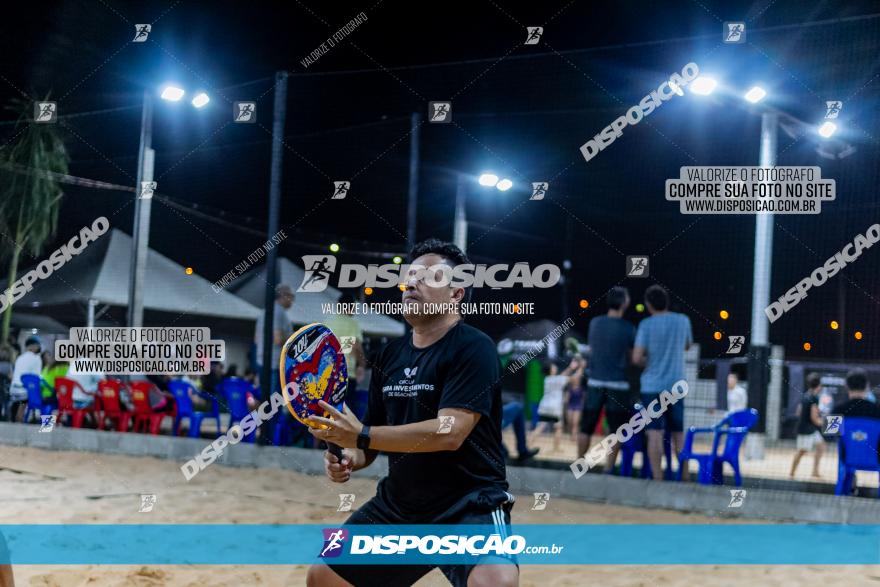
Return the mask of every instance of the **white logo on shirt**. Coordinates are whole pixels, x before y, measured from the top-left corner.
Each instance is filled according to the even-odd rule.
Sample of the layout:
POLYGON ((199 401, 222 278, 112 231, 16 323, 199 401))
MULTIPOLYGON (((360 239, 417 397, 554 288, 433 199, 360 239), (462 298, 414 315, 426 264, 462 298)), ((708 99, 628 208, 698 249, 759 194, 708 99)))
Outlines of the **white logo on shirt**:
POLYGON ((414 378, 416 375, 418 367, 414 367, 412 368, 404 368, 404 373, 406 378, 414 378))

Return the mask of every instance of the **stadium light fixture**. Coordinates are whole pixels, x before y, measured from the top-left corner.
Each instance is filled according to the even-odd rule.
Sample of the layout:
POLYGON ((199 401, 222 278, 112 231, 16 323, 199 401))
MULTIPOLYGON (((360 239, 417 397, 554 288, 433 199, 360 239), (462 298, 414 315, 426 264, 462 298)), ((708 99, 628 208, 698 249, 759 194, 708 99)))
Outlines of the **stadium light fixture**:
POLYGON ((726 310, 721 310, 719 313, 720 317, 725 320, 729 318, 729 312, 726 310))
POLYGON ((195 96, 191 102, 193 106, 197 108, 201 108, 209 103, 210 99, 208 95, 204 92, 200 92, 195 96))
POLYGON ((506 178, 499 181, 496 186, 499 191, 507 191, 513 187, 513 182, 509 179, 506 178))
POLYGON ((856 331, 854 334, 854 338, 857 340, 862 340, 863 336, 862 332, 860 331, 856 331))
POLYGON ((691 92, 701 95, 708 95, 712 93, 717 86, 717 82, 714 78, 703 76, 699 76, 688 86, 691 92))
POLYGON ((830 328, 833 330, 838 330, 839 326, 839 324, 836 320, 832 320, 830 323, 830 328))
POLYGON ((402 257, 398 255, 393 257, 392 262, 395 264, 400 264, 403 262, 403 258, 402 257))
POLYGON ((828 120, 818 127, 818 134, 824 138, 829 138, 837 131, 837 126, 833 123, 828 120))
POLYGON ((485 173, 479 176, 479 184, 486 187, 491 187, 496 186, 499 182, 499 178, 497 175, 489 173, 485 173))
POLYGON ((164 87, 161 92, 160 97, 165 100, 170 101, 178 101, 182 99, 186 92, 181 88, 177 86, 169 84, 164 87))
POLYGON ((340 246, 336 243, 331 243, 329 247, 330 251, 334 253, 335 253, 339 252, 340 248, 340 246))
POLYGON ((754 86, 743 96, 746 100, 752 103, 756 103, 762 100, 767 94, 765 90, 759 86, 754 86))

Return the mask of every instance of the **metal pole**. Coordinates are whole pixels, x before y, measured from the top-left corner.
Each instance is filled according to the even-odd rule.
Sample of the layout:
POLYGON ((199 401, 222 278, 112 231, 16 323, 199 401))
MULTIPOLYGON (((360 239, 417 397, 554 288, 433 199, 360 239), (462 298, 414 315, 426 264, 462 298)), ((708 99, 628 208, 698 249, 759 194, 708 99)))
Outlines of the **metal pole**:
POLYGON ((95 326, 95 308, 98 302, 99 301, 95 299, 91 298, 88 300, 87 321, 87 327, 92 328, 95 326))
POLYGON ((464 252, 466 251, 467 239, 466 202, 466 183, 464 177, 459 176, 457 182, 454 227, 454 237, 453 235, 454 244, 464 252))
MULTIPOLYGON (((271 150, 269 208, 269 216, 267 234, 269 239, 278 232, 281 202, 281 192, 283 149, 282 143, 285 123, 287 83, 287 71, 278 71, 276 75, 274 90, 274 105, 271 150)), ((276 384, 280 385, 277 364, 272 365, 274 312, 275 306, 275 291, 277 280, 277 269, 276 265, 278 247, 273 247, 267 254, 266 270, 265 309, 263 327, 263 346, 262 367, 260 378, 263 402, 269 400, 276 384)), ((260 444, 265 444, 269 437, 270 425, 264 424, 260 429, 258 436, 260 444)))
POLYGON ((413 113, 411 119, 410 148, 410 162, 408 194, 408 211, 407 230, 408 248, 412 247, 416 244, 417 232, 417 202, 419 175, 419 148, 421 117, 419 113, 413 113))
POLYGON ((132 232, 132 248, 128 296, 127 322, 130 327, 138 327, 143 325, 143 287, 149 236, 149 214, 151 200, 144 200, 140 198, 142 182, 153 180, 152 163, 154 159, 151 148, 153 111, 152 96, 149 90, 144 90, 141 131, 138 158, 138 165, 135 192, 135 208, 132 232))
POLYGON ((837 334, 838 338, 838 353, 841 360, 845 359, 846 334, 847 330, 846 311, 846 295, 845 280, 839 277, 838 282, 838 307, 839 321, 837 334))
MULTIPOLYGON (((773 233, 773 214, 761 214, 756 215, 754 255, 753 284, 750 350, 748 367, 749 405, 759 410, 759 420, 756 427, 756 432, 763 432, 765 428, 767 389, 769 382, 769 361, 770 351, 768 334, 769 322, 764 312, 770 301, 770 287, 772 271, 773 233)), ((778 114, 765 112, 762 116, 760 151, 760 167, 771 167, 776 166, 778 126, 778 114)))

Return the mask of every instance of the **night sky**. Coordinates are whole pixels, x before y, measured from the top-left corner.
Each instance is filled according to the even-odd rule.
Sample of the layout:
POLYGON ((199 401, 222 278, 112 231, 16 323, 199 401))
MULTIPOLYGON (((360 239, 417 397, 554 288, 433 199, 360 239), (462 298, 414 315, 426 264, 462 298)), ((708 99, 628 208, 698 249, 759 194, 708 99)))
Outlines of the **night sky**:
MULTIPOLYGON (((474 301, 535 301, 538 319, 575 317, 575 329, 584 332, 591 317, 605 310, 602 297, 612 285, 627 285, 638 302, 647 286, 659 282, 671 290, 674 308, 689 315, 705 358, 727 350, 711 333, 749 333, 755 216, 683 215, 663 195, 664 182, 685 165, 758 165, 760 108, 747 108, 737 95, 761 81, 773 106, 811 123, 821 121, 827 100, 843 100, 839 136, 857 149, 842 161, 820 157, 813 137, 792 138, 780 129, 778 165, 816 165, 837 182, 837 201, 825 204, 820 215, 776 216, 771 299, 775 299, 880 219, 878 211, 878 93, 880 89, 880 11, 876 2, 560 2, 410 2, 387 0, 374 3, 126 2, 98 0, 11 5, 0 24, 0 102, 49 95, 59 102, 60 127, 71 154, 71 175, 125 185, 135 185, 142 92, 170 80, 212 96, 209 106, 197 111, 187 102, 156 102, 154 138, 158 192, 152 207, 151 247, 210 280, 219 279, 266 239, 274 74, 289 70, 281 226, 289 236, 279 251, 293 260, 341 244, 340 262, 385 262, 406 251, 410 116, 421 113, 418 236, 451 239, 456 173, 478 174, 490 169, 516 183, 508 193, 474 186, 469 192, 469 253, 476 262, 572 263, 566 300, 560 287, 538 291, 477 291, 474 301), (588 163, 577 149, 689 61, 718 78, 723 89, 708 97, 674 96, 588 163), (300 61, 361 11, 368 19, 307 68, 300 61), (426 124, 424 120, 431 100, 452 100, 453 124, 426 124), (232 124, 232 101, 257 100, 258 124, 232 124), (650 255, 650 279, 625 278, 625 255, 650 255), (746 21, 747 43, 722 44, 722 22, 746 21), (351 193, 344 201, 329 201, 333 180, 351 180, 351 193), (550 181, 546 199, 528 201, 532 181, 550 181), (147 43, 132 43, 136 22, 153 24, 147 43), (544 26, 541 43, 525 46, 526 26, 544 26)), ((880 347, 880 250, 871 249, 770 327, 771 343, 785 345, 788 357, 839 358, 839 337, 844 336, 846 359, 872 360, 880 347), (831 331, 830 320, 846 321, 843 331, 831 331)), ((134 208, 130 193, 66 185, 58 234, 63 240, 101 214, 114 226, 130 234, 134 208)), ((468 318, 494 337, 512 327, 510 317, 468 318)), ((13 112, 0 114, 0 145, 14 139, 13 112)), ((398 292, 390 290, 370 299, 389 299, 398 292)))

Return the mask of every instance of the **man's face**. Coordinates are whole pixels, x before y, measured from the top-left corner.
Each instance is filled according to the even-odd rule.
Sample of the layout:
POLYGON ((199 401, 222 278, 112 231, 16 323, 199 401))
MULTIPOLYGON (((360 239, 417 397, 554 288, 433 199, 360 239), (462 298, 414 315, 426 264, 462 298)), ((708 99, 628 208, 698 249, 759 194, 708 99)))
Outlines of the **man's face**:
POLYGON ((462 301, 464 294, 464 288, 452 288, 448 283, 450 275, 448 271, 450 266, 444 262, 443 258, 435 254, 426 254, 414 260, 404 282, 405 288, 402 294, 405 318, 411 325, 420 324, 427 320, 431 320, 437 314, 426 314, 424 304, 449 304, 462 301), (419 312, 407 311, 411 304, 419 304, 419 312), (442 265, 448 269, 446 275, 438 266, 442 265), (419 267, 425 267, 420 272, 419 267), (440 285, 445 281, 447 285, 440 285))
POLYGON ((738 382, 738 378, 737 376, 733 374, 729 374, 727 380, 727 385, 729 390, 731 390, 735 388, 738 382))
POLYGON ((287 310, 292 306, 295 299, 294 293, 291 289, 287 289, 280 292, 278 298, 278 303, 287 310))

